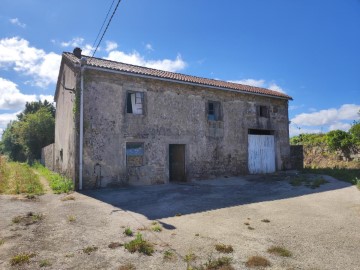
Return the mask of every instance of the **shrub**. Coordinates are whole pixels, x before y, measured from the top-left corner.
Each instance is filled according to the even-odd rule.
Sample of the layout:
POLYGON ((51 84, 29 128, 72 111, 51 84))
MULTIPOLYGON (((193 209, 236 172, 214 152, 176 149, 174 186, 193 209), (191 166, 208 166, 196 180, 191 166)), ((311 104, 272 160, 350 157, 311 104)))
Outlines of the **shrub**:
POLYGON ((12 266, 16 265, 20 265, 26 263, 28 263, 31 257, 37 256, 33 253, 21 253, 11 258, 10 263, 12 266))
POLYGON ((124 234, 127 236, 132 236, 133 235, 133 231, 128 227, 124 230, 124 234))
POLYGON ((292 255, 292 253, 290 251, 283 247, 277 246, 273 246, 271 247, 267 250, 269 253, 277 255, 283 257, 291 257, 292 255))
POLYGON ((89 255, 91 253, 99 249, 97 248, 99 247, 93 246, 89 246, 85 248, 84 247, 83 252, 89 255))
POLYGON ((267 267, 271 265, 269 261, 265 258, 260 256, 253 256, 249 258, 245 264, 246 266, 251 268, 252 267, 267 267))
POLYGON ((216 243, 215 248, 218 252, 225 253, 232 253, 233 251, 233 247, 231 245, 217 244, 216 243))
POLYGON ((132 253, 137 252, 142 253, 146 255, 150 256, 154 253, 154 249, 153 244, 143 239, 141 234, 139 232, 136 236, 136 239, 124 244, 125 249, 132 253))

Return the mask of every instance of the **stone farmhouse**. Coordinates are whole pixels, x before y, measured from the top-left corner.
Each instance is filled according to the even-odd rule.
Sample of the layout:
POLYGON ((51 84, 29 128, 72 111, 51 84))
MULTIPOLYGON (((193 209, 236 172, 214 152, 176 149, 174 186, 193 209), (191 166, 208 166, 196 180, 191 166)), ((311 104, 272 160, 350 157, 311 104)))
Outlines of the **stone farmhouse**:
POLYGON ((46 148, 50 149, 51 168, 70 177, 75 181, 77 189, 87 189, 117 185, 144 185, 186 181, 201 179, 249 174, 269 173, 290 168, 288 101, 293 98, 285 94, 262 88, 164 71, 96 58, 92 58, 81 55, 81 50, 77 47, 73 53, 63 52, 55 95, 56 114, 55 143, 46 148))

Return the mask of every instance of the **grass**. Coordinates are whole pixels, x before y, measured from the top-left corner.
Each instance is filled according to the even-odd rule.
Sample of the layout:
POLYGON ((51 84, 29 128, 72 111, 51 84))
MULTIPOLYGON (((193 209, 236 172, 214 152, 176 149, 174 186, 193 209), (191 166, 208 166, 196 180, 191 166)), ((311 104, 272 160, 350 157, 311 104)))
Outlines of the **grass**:
POLYGON ((352 184, 357 184, 357 179, 360 178, 360 169, 352 168, 306 168, 301 172, 306 173, 319 174, 328 175, 333 177, 339 180, 351 183, 352 184))
POLYGON ((151 256, 154 252, 154 248, 153 244, 147 241, 142 238, 142 234, 138 233, 135 239, 129 242, 124 244, 125 249, 132 253, 137 252, 142 253, 146 255, 151 256))
POLYGON ((233 251, 233 247, 230 245, 221 244, 217 244, 216 243, 215 248, 218 252, 225 253, 232 253, 233 251))
POLYGON ((74 185, 72 180, 68 178, 62 176, 58 174, 51 171, 39 163, 35 162, 37 163, 34 163, 33 168, 41 175, 47 179, 51 188, 55 194, 68 193, 74 190, 74 185))
POLYGON ((152 230, 156 232, 161 232, 162 230, 162 229, 161 225, 157 224, 153 226, 152 225, 151 230, 152 230))
POLYGON ((76 216, 72 215, 70 215, 67 217, 69 222, 75 222, 76 220, 76 216))
POLYGON ((269 253, 283 257, 291 257, 292 255, 292 253, 290 251, 283 247, 279 246, 273 246, 271 247, 267 250, 269 253))
POLYGON ((245 265, 250 268, 257 267, 267 267, 271 265, 269 261, 265 258, 260 256, 253 256, 249 258, 248 259, 245 264, 245 265))
POLYGON ((360 178, 355 177, 357 178, 355 178, 356 182, 356 185, 359 190, 360 190, 360 178))
POLYGON ((47 267, 53 265, 49 262, 51 261, 49 261, 45 259, 46 260, 41 260, 39 264, 39 267, 47 267))
POLYGON ((195 267, 188 266, 187 270, 230 270, 234 270, 234 267, 230 264, 232 263, 232 259, 229 257, 222 257, 215 259, 209 258, 207 262, 202 265, 195 267))
POLYGON ((133 236, 133 231, 128 227, 126 228, 125 229, 123 233, 124 234, 127 236, 133 236))
POLYGON ((64 201, 75 200, 75 196, 71 195, 67 195, 69 196, 66 196, 62 198, 61 197, 61 201, 64 201))
POLYGON ((17 265, 21 265, 27 263, 29 263, 31 257, 37 256, 33 253, 20 253, 22 254, 15 255, 15 256, 11 258, 10 263, 12 266, 17 265))
POLYGON ((297 186, 301 186, 303 185, 312 189, 314 189, 318 188, 322 185, 328 183, 323 177, 312 178, 311 176, 302 175, 298 175, 291 179, 289 182, 291 185, 297 187, 297 186))
POLYGON ((118 242, 113 242, 108 245, 108 246, 110 249, 114 249, 122 246, 124 245, 118 242))
POLYGON ((89 246, 85 248, 84 247, 83 252, 89 255, 93 252, 97 251, 98 249, 98 247, 94 246, 89 246))
POLYGON ((40 195, 44 194, 44 189, 38 177, 27 164, 23 163, 12 162, 8 162, 4 156, 0 156, 0 194, 21 194, 36 195, 40 195))
POLYGON ((131 263, 126 263, 126 264, 119 267, 119 270, 136 270, 136 267, 131 263))
POLYGON ((172 261, 176 260, 176 253, 175 255, 174 251, 170 250, 166 250, 164 253, 163 258, 166 261, 172 261))
POLYGON ((15 216, 12 220, 13 223, 16 224, 21 224, 19 223, 26 225, 26 226, 34 224, 42 220, 43 219, 43 215, 41 213, 37 213, 29 212, 25 215, 21 216, 15 216))

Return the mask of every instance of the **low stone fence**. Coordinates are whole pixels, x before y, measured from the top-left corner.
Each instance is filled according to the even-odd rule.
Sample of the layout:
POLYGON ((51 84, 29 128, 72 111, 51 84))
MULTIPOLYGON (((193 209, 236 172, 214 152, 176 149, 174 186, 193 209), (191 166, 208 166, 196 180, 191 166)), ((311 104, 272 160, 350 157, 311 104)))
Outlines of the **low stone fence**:
POLYGON ((42 148, 41 155, 41 164, 45 166, 47 168, 53 171, 54 171, 55 166, 54 154, 54 143, 42 148))

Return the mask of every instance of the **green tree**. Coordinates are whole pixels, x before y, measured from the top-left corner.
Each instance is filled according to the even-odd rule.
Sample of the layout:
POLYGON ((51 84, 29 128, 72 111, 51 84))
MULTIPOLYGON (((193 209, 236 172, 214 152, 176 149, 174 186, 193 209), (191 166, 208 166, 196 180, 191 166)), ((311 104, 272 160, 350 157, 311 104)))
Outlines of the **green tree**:
POLYGON ((27 160, 31 162, 34 159, 40 159, 41 155, 41 148, 53 142, 54 142, 55 116, 55 108, 52 104, 45 100, 44 102, 41 101, 26 103, 25 108, 21 113, 17 115, 18 120, 10 123, 9 124, 3 133, 0 148, 0 152, 8 155, 12 160, 19 161, 25 161, 27 160))
POLYGON ((354 144, 358 146, 360 146, 360 121, 354 121, 354 122, 350 129, 349 128, 349 133, 351 137, 354 144))
POLYGON ((28 114, 25 115, 22 121, 19 122, 20 126, 19 129, 19 139, 21 144, 24 148, 28 160, 39 159, 41 158, 41 149, 47 145, 54 142, 54 138, 55 120, 50 111, 46 108, 40 108, 37 112, 28 114))
POLYGON ((349 157, 350 151, 353 144, 349 133, 341 130, 334 130, 332 131, 331 131, 326 134, 326 138, 327 144, 330 150, 333 151, 339 150, 343 152, 345 156, 349 157))

